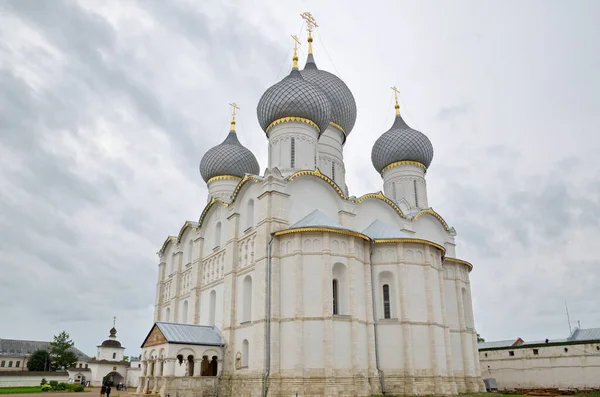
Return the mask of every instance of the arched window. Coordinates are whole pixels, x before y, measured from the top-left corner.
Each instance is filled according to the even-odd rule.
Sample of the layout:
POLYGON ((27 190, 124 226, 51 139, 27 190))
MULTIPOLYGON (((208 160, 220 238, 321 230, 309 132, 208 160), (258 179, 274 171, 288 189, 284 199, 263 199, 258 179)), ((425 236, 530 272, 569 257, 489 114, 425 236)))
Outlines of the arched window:
POLYGON ((186 376, 193 376, 194 372, 194 357, 193 355, 189 355, 187 358, 187 367, 186 376))
POLYGON ((193 240, 191 240, 188 242, 187 253, 187 263, 192 263, 193 261, 193 240))
POLYGON ((215 325, 216 302, 216 292, 217 291, 213 290, 210 292, 209 303, 209 325, 215 325))
POLYGON ((294 168, 295 166, 295 138, 292 137, 291 139, 290 154, 290 160, 291 168, 294 168))
MULTIPOLYGON (((116 353, 113 353, 112 358, 115 359, 116 359, 116 353)), ((81 368, 81 363, 80 366, 81 368)))
POLYGON ((215 234, 214 238, 215 242, 215 247, 219 247, 221 245, 221 241, 222 227, 221 222, 218 222, 216 225, 215 230, 215 234))
POLYGON ((217 376, 218 372, 218 358, 217 356, 213 356, 211 362, 210 361, 211 375, 213 376, 217 376))
POLYGON ((252 317, 252 279, 250 275, 247 275, 243 281, 243 303, 242 322, 251 321, 252 317))
POLYGON ((210 367, 210 363, 207 356, 206 355, 202 357, 201 366, 201 376, 210 376, 211 369, 210 367))
POLYGON ((181 322, 185 324, 186 322, 187 324, 188 316, 188 302, 189 301, 185 300, 182 305, 182 311, 181 322))
POLYGON ((344 315, 348 314, 348 286, 346 266, 340 263, 336 263, 333 267, 332 272, 332 311, 334 315, 344 315))
POLYGON ((254 225, 254 201, 255 200, 251 199, 248 201, 247 208, 247 221, 246 228, 252 228, 254 225))
POLYGON ((390 319, 391 317, 391 310, 390 295, 389 286, 388 284, 384 284, 382 289, 383 295, 383 308, 384 318, 386 319, 390 319))
POLYGON ((397 318, 396 308, 397 304, 395 300, 395 290, 394 275, 389 271, 384 271, 379 274, 379 289, 381 293, 378 306, 382 309, 377 309, 376 315, 380 318, 386 319, 397 318))
POLYGON ((248 340, 244 339, 242 345, 242 367, 248 367, 249 359, 249 344, 248 340))
POLYGON ((168 308, 166 309, 165 320, 166 322, 170 322, 170 308, 168 308))

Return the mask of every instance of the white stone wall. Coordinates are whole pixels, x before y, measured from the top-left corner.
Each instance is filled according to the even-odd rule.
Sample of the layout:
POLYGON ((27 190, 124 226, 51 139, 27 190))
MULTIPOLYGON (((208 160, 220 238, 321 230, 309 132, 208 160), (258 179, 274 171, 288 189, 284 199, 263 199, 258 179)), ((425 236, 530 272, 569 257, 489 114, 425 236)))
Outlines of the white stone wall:
POLYGON ((207 201, 209 201, 213 198, 218 198, 226 202, 230 202, 230 197, 238 183, 239 183, 240 179, 226 178, 228 179, 219 179, 211 181, 207 186, 208 188, 208 192, 207 201))
POLYGON ((318 142, 318 167, 321 172, 330 178, 347 193, 346 189, 345 174, 345 165, 343 157, 343 146, 345 139, 344 133, 335 127, 329 126, 320 136, 318 142))
POLYGON ((483 350, 479 352, 479 356, 483 378, 495 378, 500 389, 526 388, 600 388, 600 343, 536 346, 494 350, 483 350))
POLYGON ((123 360, 124 350, 126 350, 122 347, 118 348, 119 347, 100 347, 100 345, 97 349, 97 360, 121 361, 123 360))
POLYGON ((419 166, 411 164, 400 164, 383 172, 384 190, 386 196, 399 203, 404 201, 412 208, 429 208, 428 202, 425 175, 426 170, 419 166))
POLYGON ((69 378, 68 372, 60 373, 48 372, 44 373, 40 372, 33 372, 22 371, 13 375, 4 373, 0 375, 0 387, 17 387, 36 386, 40 386, 42 378, 45 378, 47 382, 54 381, 67 383, 69 378))
POLYGON ((300 122, 286 122, 275 126, 270 129, 268 134, 269 140, 269 158, 268 160, 269 168, 277 168, 283 173, 287 175, 299 170, 314 170, 317 165, 317 158, 318 132, 314 127, 306 123, 300 122), (292 160, 292 139, 293 141, 293 149, 294 157, 292 160))

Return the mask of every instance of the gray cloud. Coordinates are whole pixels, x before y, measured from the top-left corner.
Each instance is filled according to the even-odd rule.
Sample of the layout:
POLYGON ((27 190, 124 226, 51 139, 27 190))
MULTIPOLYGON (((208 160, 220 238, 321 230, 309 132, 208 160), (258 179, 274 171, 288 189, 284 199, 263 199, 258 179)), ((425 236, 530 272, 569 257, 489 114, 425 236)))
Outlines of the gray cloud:
POLYGON ((474 263, 472 282, 478 328, 487 339, 564 337, 567 330, 563 307, 566 299, 573 316, 587 326, 600 326, 593 296, 600 283, 593 249, 600 234, 600 169, 596 159, 600 141, 593 133, 600 123, 594 104, 599 103, 599 44, 589 42, 600 30, 592 16, 600 11, 596 2, 579 2, 576 8, 557 3, 545 7, 546 23, 539 23, 539 5, 508 2, 491 5, 463 1, 444 8, 425 2, 403 8, 391 1, 368 13, 355 1, 341 9, 317 1, 299 4, 238 4, 208 0, 201 5, 191 1, 128 3, 108 1, 101 7, 87 1, 7 1, 0 17, 0 163, 0 263, 7 277, 0 280, 0 300, 15 303, 0 307, 0 317, 23 319, 0 324, 1 337, 47 339, 65 328, 88 355, 106 337, 113 315, 118 317, 119 336, 130 354, 135 354, 152 321, 156 276, 156 252, 167 235, 176 234, 186 219, 196 220, 204 205, 206 189, 196 169, 203 153, 226 136, 231 100, 241 105, 238 125, 241 140, 256 154, 262 169, 266 168, 266 140, 256 121, 255 108, 261 94, 288 71, 292 33, 301 25, 297 13, 311 9, 321 23, 314 53, 320 68, 340 72, 356 97, 359 107, 357 124, 345 147, 348 183, 354 195, 381 190, 381 180, 370 164, 370 147, 392 120, 389 85, 398 85, 408 120, 433 139, 436 155, 427 176, 430 204, 458 229, 459 256, 474 263), (354 32, 359 20, 361 34, 354 32), (395 37, 394 47, 385 43, 395 37))

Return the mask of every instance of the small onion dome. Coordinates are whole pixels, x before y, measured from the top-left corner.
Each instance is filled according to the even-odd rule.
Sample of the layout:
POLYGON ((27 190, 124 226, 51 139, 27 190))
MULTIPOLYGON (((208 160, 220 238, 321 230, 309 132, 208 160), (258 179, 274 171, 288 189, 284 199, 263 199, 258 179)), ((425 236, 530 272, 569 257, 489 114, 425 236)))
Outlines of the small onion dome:
POLYGON ((426 168, 430 167, 433 157, 433 147, 426 135, 409 127, 398 113, 394 122, 391 128, 377 139, 372 149, 371 157, 372 163, 376 170, 381 173, 384 168, 390 164, 401 161, 412 161, 420 163, 426 168))
POLYGON ((331 104, 331 123, 342 130, 347 137, 355 125, 357 114, 356 103, 352 93, 345 83, 337 76, 329 72, 323 70, 319 70, 314 60, 313 54, 309 54, 304 68, 301 72, 302 77, 321 88, 328 98, 331 104))
POLYGON ((112 327, 114 328, 111 328, 109 332, 110 336, 116 336, 117 331, 116 328, 112 327))
POLYGON ((102 341, 101 347, 121 347, 121 343, 119 341, 112 339, 108 339, 103 342, 102 341))
POLYGON ((259 165, 255 157, 250 150, 245 147, 239 142, 236 132, 232 129, 224 141, 220 144, 208 150, 202 158, 199 167, 202 178, 207 182, 214 177, 228 175, 242 178, 247 174, 252 174, 257 175, 260 171, 259 165))
POLYGON ((331 105, 325 93, 317 86, 304 79, 297 68, 293 68, 290 74, 280 81, 266 90, 259 101, 257 108, 257 113, 259 124, 266 133, 275 122, 285 120, 306 122, 317 127, 319 132, 323 132, 327 127, 331 119, 331 105))

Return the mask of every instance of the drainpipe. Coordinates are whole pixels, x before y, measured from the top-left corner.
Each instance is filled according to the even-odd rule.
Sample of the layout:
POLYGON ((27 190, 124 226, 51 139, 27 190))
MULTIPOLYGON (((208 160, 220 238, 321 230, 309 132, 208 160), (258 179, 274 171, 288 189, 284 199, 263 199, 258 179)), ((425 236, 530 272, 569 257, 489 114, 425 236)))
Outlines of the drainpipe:
POLYGON ((267 243, 266 274, 266 285, 267 287, 265 305, 266 322, 265 341, 265 371, 263 379, 263 397, 267 397, 268 390, 267 381, 270 370, 270 355, 271 313, 271 261, 273 237, 271 235, 269 242, 267 243))
POLYGON ((376 301, 375 288, 375 284, 373 266, 373 248, 374 242, 371 240, 370 245, 369 260, 371 277, 372 301, 373 311, 374 333, 375 352, 376 366, 378 372, 381 385, 381 391, 385 396, 385 385, 384 372, 380 368, 379 354, 378 343, 378 332, 377 313, 376 308, 377 306, 376 301))

